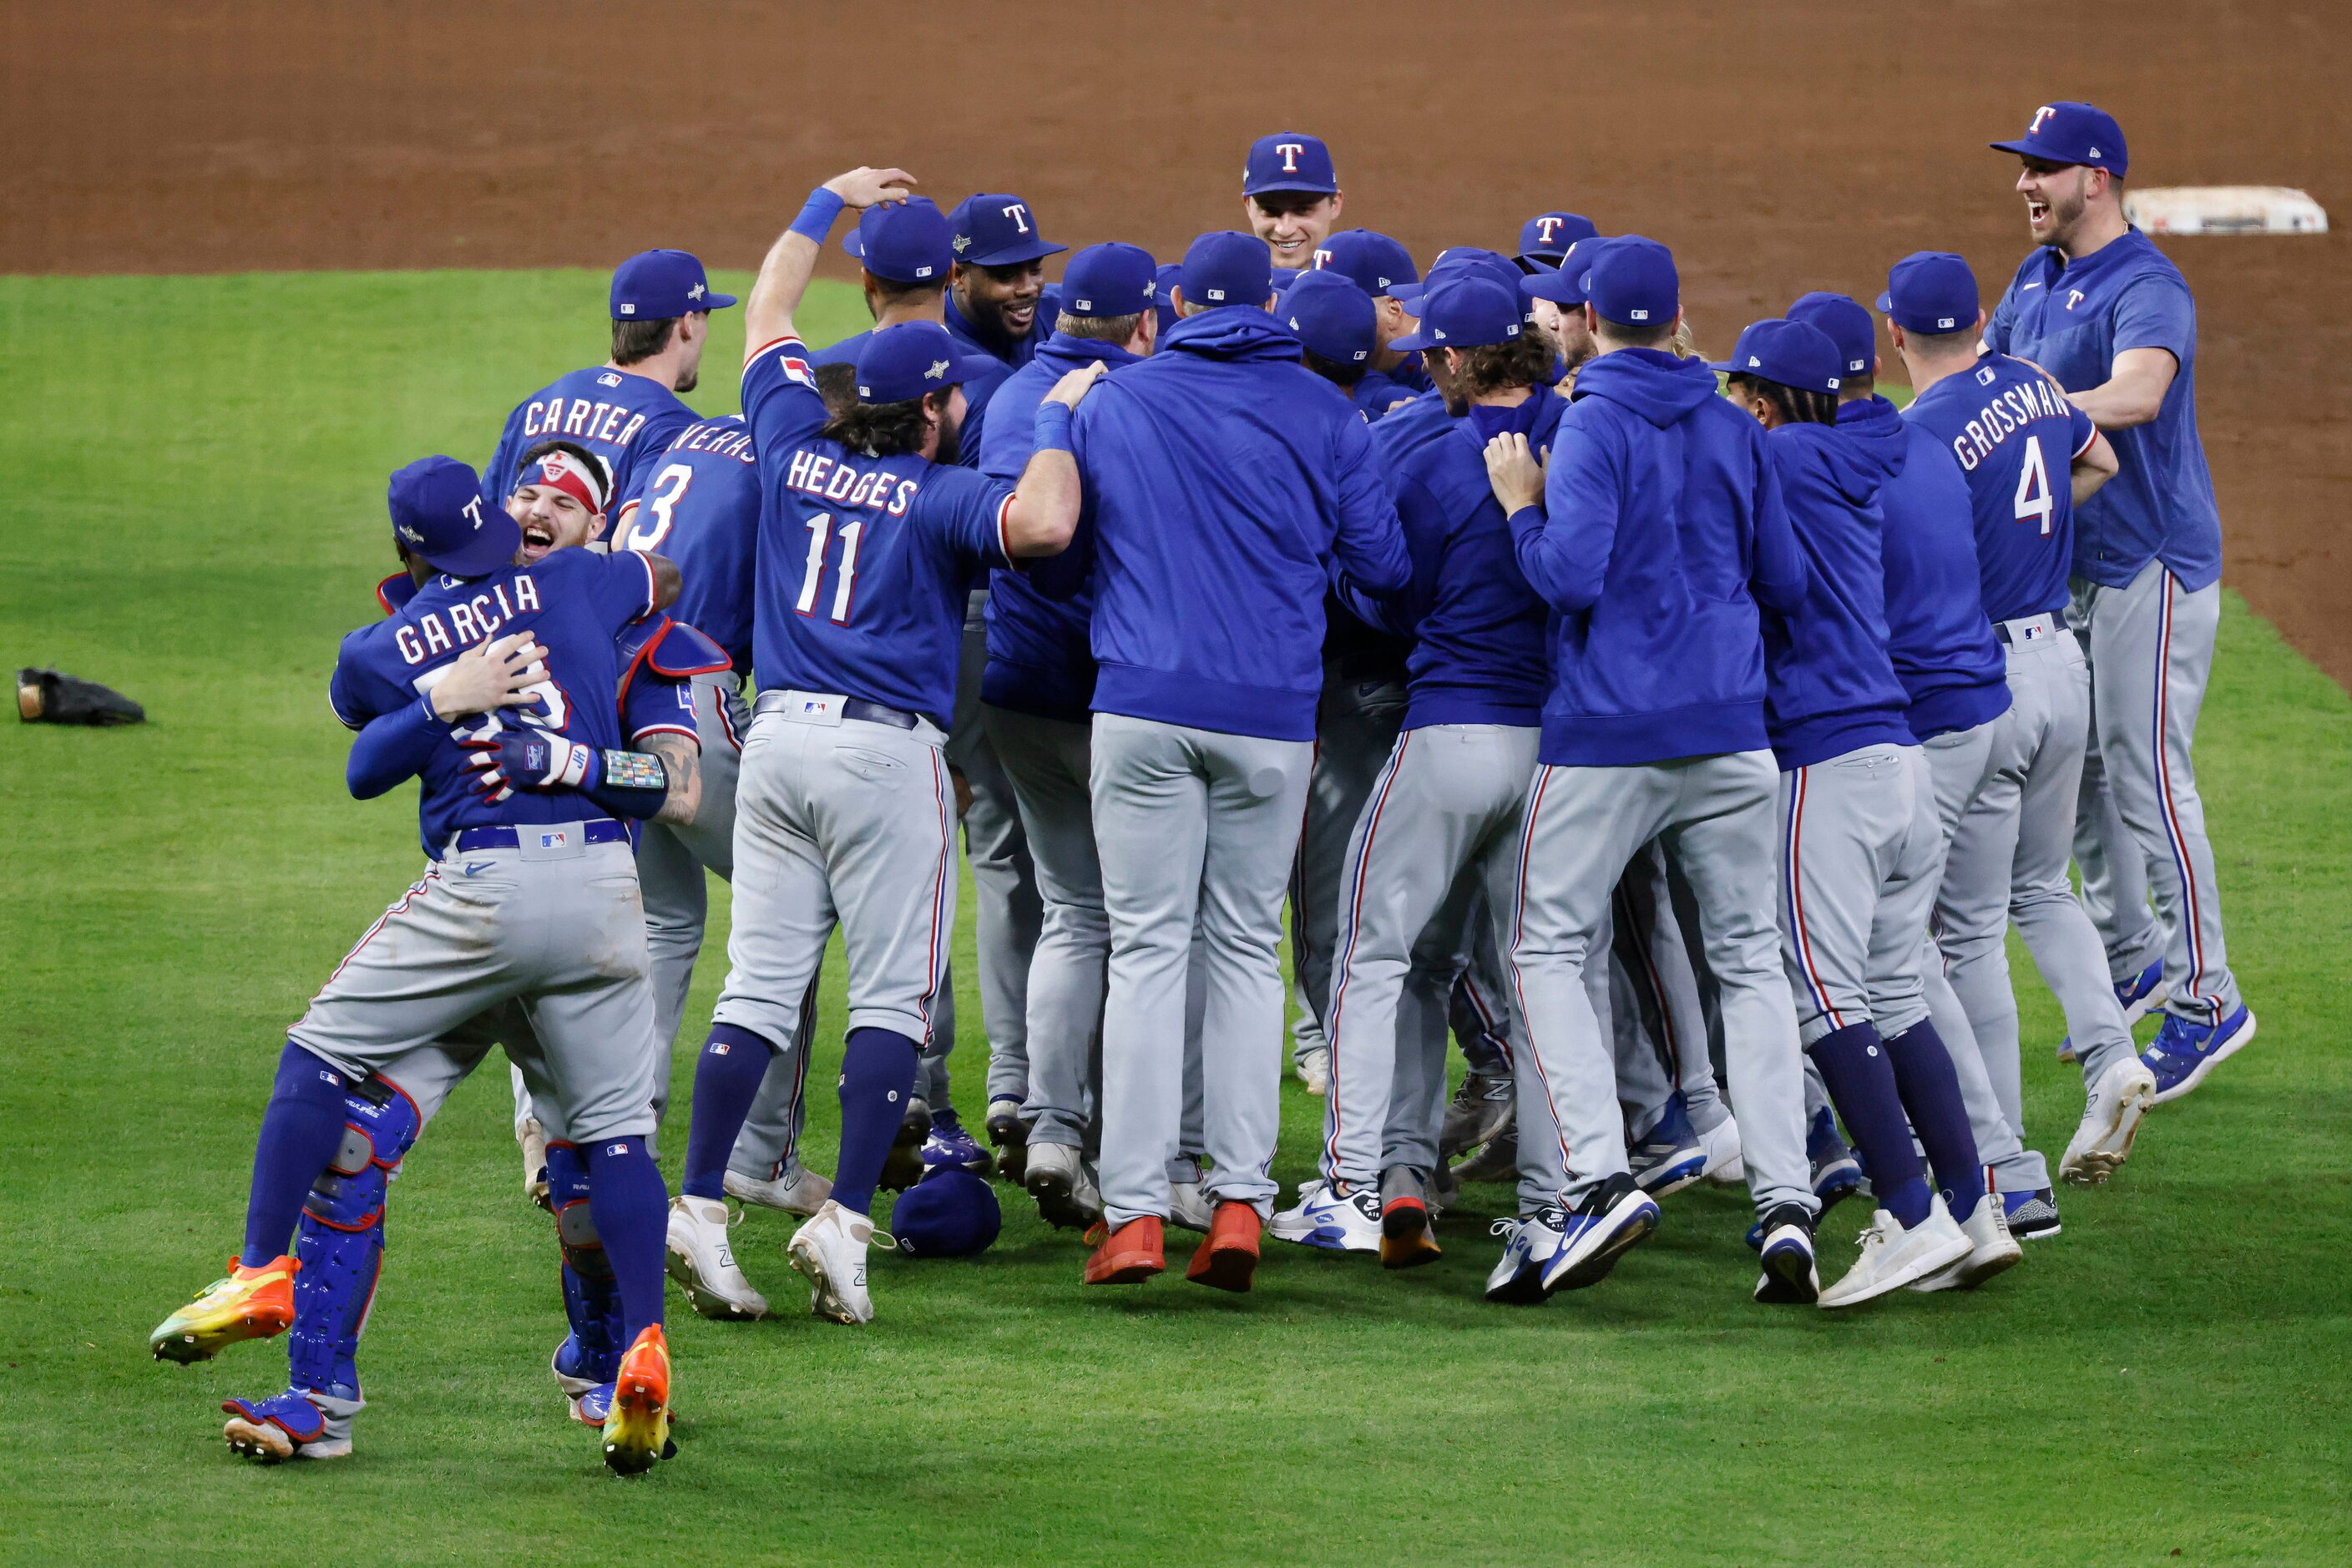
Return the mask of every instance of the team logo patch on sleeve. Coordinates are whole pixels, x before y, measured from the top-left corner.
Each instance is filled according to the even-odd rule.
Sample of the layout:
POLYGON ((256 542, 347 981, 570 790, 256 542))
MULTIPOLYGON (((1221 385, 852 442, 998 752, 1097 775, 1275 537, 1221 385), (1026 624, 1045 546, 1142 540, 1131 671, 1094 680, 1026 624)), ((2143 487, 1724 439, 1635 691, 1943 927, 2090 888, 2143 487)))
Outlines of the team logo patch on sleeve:
POLYGON ((779 359, 780 366, 787 379, 814 390, 816 385, 812 367, 806 360, 785 354, 779 359))

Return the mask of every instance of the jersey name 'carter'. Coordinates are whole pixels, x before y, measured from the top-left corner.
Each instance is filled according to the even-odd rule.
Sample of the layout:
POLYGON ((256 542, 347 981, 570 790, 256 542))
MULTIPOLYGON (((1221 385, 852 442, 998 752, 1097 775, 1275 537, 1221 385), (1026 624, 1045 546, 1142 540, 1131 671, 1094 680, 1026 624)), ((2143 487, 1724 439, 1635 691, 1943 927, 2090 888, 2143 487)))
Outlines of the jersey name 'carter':
POLYGON ((402 658, 409 665, 418 665, 437 654, 489 638, 519 612, 537 613, 541 607, 538 588, 527 572, 512 577, 513 600, 509 603, 506 584, 493 584, 488 592, 447 606, 448 626, 445 626, 439 611, 424 612, 412 625, 400 626, 393 635, 402 658))
POLYGON ((2049 383, 2038 378, 2014 384, 1981 405, 1979 413, 1967 422, 1961 433, 1954 437, 1950 445, 1964 470, 1973 471, 1979 462, 2011 435, 2035 418, 2066 419, 2069 412, 2049 383))
POLYGON ((525 404, 523 410, 523 436, 528 439, 561 437, 596 440, 626 448, 646 421, 646 416, 620 405, 558 395, 525 404))
POLYGON ((804 449, 794 452, 786 477, 787 487, 839 505, 883 510, 893 518, 905 516, 921 481, 878 469, 862 471, 846 462, 804 449), (887 510, 883 505, 888 491, 887 510))

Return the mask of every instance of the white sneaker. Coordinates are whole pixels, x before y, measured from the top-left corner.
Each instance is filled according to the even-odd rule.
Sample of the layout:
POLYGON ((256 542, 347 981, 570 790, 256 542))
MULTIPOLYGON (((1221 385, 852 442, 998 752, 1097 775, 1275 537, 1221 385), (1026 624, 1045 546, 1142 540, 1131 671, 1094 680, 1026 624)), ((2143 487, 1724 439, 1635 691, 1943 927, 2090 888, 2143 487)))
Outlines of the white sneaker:
POLYGON ((1706 1163, 1702 1174, 1705 1181, 1722 1186, 1743 1186, 1747 1180, 1738 1127, 1735 1118, 1727 1115, 1716 1128, 1698 1134, 1706 1163))
POLYGON ((1329 1053, 1328 1047, 1317 1047, 1308 1051, 1297 1060, 1296 1073, 1310 1095, 1322 1096, 1328 1093, 1329 1086, 1329 1053))
POLYGON ((866 1286, 866 1247, 877 1233, 869 1217, 847 1211, 829 1199, 814 1217, 800 1226, 786 1247, 790 1265, 811 1282, 813 1314, 845 1324, 870 1322, 875 1311, 866 1286))
POLYGON ((1037 1204, 1041 1215, 1050 1224, 1061 1228, 1087 1229, 1103 1218, 1099 1189, 1076 1147, 1066 1144, 1027 1143, 1023 1184, 1037 1204))
POLYGON ((727 1232, 733 1219, 724 1203, 682 1194, 671 1203, 667 1229, 666 1256, 668 1275, 683 1288, 696 1311, 706 1318, 726 1321, 757 1320, 768 1314, 768 1302, 741 1272, 733 1257, 727 1232))
POLYGON ((524 1191, 530 1201, 543 1208, 551 1208, 547 1151, 548 1140, 541 1125, 535 1118, 526 1118, 516 1129, 517 1141, 521 1150, 524 1191))
POLYGON ((1997 1194, 1986 1194, 1960 1227, 1971 1245, 1971 1253, 1937 1271, 1912 1282, 1907 1288, 1915 1291, 1932 1292, 1951 1289, 1970 1289, 2021 1261, 2023 1250, 2009 1231, 2002 1201, 1997 1194))
POLYGON ((1269 1227, 1277 1239, 1327 1250, 1378 1253, 1381 1238, 1381 1202, 1377 1187, 1362 1184, 1341 1194, 1321 1178, 1302 1185, 1297 1205, 1274 1215, 1269 1227))
POLYGON ((742 1176, 730 1169, 723 1177, 723 1191, 729 1195, 748 1203, 805 1217, 813 1216, 831 1195, 832 1183, 824 1174, 795 1165, 782 1177, 762 1181, 742 1176))
POLYGON ((1178 1227, 1203 1234, 1208 1233, 1213 1215, 1214 1205, 1207 1198, 1200 1183, 1196 1180, 1189 1183, 1171 1183, 1171 1203, 1170 1223, 1178 1227))
POLYGON ((1490 1226, 1490 1234, 1505 1239, 1504 1252, 1486 1280, 1485 1294, 1488 1301, 1500 1304, 1534 1305, 1545 1300, 1541 1279, 1546 1268, 1562 1243, 1567 1217, 1566 1211, 1556 1205, 1546 1205, 1528 1216, 1496 1219, 1490 1226))
POLYGON ((2157 1085, 2154 1073, 2137 1057, 2128 1057, 2113 1064, 2091 1089, 2082 1120, 2061 1161, 2060 1174, 2069 1184, 2093 1186, 2104 1184, 2126 1160, 2139 1123, 2155 1100, 2157 1085))
POLYGON ((1971 1254, 1971 1240, 1952 1219, 1938 1194, 1931 1200, 1930 1215, 1917 1226, 1906 1231, 1892 1214, 1882 1208, 1874 1212, 1871 1226, 1861 1234, 1861 1256, 1847 1274, 1822 1292, 1818 1305, 1828 1310, 1857 1305, 1903 1287, 1971 1254))

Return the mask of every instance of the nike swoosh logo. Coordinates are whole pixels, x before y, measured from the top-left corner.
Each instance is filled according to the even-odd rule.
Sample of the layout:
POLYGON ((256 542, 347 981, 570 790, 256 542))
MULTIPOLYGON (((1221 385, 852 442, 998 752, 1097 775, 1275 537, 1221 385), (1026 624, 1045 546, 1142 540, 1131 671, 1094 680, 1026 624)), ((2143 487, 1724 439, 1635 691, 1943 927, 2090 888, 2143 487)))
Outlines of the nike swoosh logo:
POLYGON ((2042 287, 2041 282, 2037 280, 2025 283, 2021 286, 2021 291, 2031 289, 2042 287))
POLYGON ((470 877, 488 868, 492 863, 486 862, 467 863, 463 868, 463 873, 467 876, 470 877))

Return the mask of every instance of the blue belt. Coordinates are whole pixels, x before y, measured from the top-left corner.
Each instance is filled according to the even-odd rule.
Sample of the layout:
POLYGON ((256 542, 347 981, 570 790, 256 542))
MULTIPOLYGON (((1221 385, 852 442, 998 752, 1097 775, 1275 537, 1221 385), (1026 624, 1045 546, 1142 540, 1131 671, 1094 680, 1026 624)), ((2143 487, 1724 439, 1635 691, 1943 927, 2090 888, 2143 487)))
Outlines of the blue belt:
MULTIPOLYGON (((843 700, 841 710, 842 718, 889 726, 912 731, 917 729, 920 721, 916 714, 861 699, 849 697, 843 700)), ((756 713, 774 710, 767 705, 769 697, 782 698, 782 691, 762 693, 759 702, 754 704, 756 713)))
MULTIPOLYGON (((489 826, 464 829, 457 835, 455 852, 460 854, 489 849, 520 847, 523 829, 511 826, 489 826)), ((627 840, 627 829, 620 822, 609 818, 590 819, 583 825, 584 844, 591 846, 624 842, 627 840)), ((544 825, 551 828, 568 825, 544 825)))

